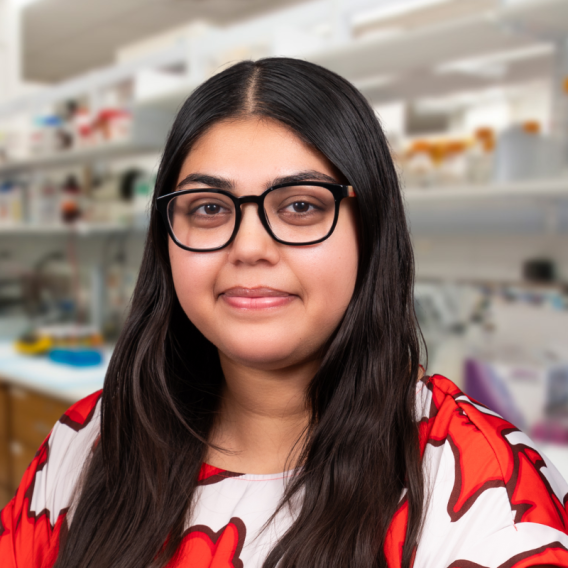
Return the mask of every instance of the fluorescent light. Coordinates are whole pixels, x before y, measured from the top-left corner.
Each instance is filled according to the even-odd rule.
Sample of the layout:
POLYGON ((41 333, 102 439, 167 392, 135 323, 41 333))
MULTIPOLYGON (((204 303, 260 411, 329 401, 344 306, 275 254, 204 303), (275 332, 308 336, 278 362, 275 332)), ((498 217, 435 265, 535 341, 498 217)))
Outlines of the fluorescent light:
POLYGON ((371 77, 360 80, 353 81, 355 87, 360 90, 369 90, 374 88, 378 88, 394 83, 396 76, 391 74, 389 75, 384 75, 371 77))
POLYGON ((455 0, 407 0, 404 2, 401 0, 392 0, 384 2, 384 4, 373 9, 358 13, 353 15, 351 22, 353 26, 359 26, 377 23, 379 21, 397 17, 416 10, 426 8, 435 5, 442 4, 454 1, 455 0))
POLYGON ((435 73, 440 74, 459 72, 466 74, 491 75, 493 70, 502 69, 505 64, 509 62, 541 57, 542 56, 552 54, 555 47, 551 44, 538 44, 531 46, 493 53, 487 56, 456 60, 441 64, 435 68, 435 73))
POLYGON ((28 5, 36 2, 40 0, 9 0, 16 8, 21 9, 22 9, 28 5))

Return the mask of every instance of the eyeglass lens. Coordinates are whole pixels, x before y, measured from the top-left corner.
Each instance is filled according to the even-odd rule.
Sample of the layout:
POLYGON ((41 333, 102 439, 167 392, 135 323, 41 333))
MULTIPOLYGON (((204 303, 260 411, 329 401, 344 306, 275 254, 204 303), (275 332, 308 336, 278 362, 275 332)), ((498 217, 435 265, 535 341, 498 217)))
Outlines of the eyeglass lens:
MULTIPOLYGON (((269 225, 275 237, 283 241, 297 244, 308 243, 324 238, 332 228, 335 214, 335 201, 332 192, 325 187, 296 185, 276 189, 267 194, 264 203, 265 214, 269 225)), ((236 219, 235 203, 227 196, 205 191, 178 195, 171 200, 168 207, 168 219, 172 230, 176 238, 181 244, 194 249, 211 249, 223 246, 229 241, 234 230, 236 219)))

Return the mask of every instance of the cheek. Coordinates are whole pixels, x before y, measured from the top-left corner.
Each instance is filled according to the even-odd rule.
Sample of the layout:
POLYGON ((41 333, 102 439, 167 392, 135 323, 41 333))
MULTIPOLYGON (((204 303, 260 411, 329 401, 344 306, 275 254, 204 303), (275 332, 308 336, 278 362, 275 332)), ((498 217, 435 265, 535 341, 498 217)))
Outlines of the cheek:
POLYGON ((349 303, 353 294, 357 276, 358 268, 359 248, 355 217, 356 212, 353 207, 342 207, 342 214, 339 219, 336 229, 330 238, 324 242, 326 255, 317 263, 313 263, 315 268, 313 278, 326 296, 329 307, 334 306, 336 311, 340 311, 342 315, 349 303))
POLYGON ((203 313, 209 309, 214 299, 213 291, 215 279, 218 272, 218 266, 221 261, 218 254, 208 254, 194 253, 181 249, 170 240, 169 249, 170 261, 175 290, 181 305, 188 317, 197 325, 203 317, 203 313))
POLYGON ((319 249, 315 248, 296 259, 297 272, 302 282, 306 298, 306 304, 314 316, 313 324, 316 328, 316 335, 320 329, 324 334, 330 334, 339 323, 352 297, 356 280, 358 264, 358 252, 355 240, 343 241, 336 239, 332 242, 330 238, 329 243, 321 243, 326 245, 319 249))

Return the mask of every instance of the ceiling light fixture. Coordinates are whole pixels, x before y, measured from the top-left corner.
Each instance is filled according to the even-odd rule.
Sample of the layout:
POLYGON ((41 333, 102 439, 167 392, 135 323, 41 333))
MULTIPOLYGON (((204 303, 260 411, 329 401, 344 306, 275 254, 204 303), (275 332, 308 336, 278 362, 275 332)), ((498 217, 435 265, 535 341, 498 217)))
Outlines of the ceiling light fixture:
POLYGON ((21 10, 27 6, 40 0, 9 0, 16 8, 21 10))
POLYGON ((554 50, 554 45, 547 43, 540 43, 535 45, 493 53, 487 56, 456 60, 444 63, 436 67, 433 71, 437 74, 457 73, 472 74, 484 74, 484 70, 501 67, 507 63, 542 57, 546 55, 551 55, 554 50))
POLYGON ((436 5, 452 2, 455 0, 407 0, 405 1, 399 0, 384 1, 382 5, 370 10, 354 14, 351 21, 352 25, 356 27, 375 23, 404 15, 413 11, 430 7, 436 5))

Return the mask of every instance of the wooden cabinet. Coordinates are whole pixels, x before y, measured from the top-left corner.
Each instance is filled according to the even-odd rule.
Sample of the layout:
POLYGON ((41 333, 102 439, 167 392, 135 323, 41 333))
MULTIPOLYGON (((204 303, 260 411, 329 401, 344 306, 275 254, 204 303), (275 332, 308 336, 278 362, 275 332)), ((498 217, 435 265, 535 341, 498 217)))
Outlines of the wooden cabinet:
POLYGON ((4 497, 3 491, 9 491, 11 488, 9 451, 9 438, 8 403, 8 391, 5 385, 0 384, 0 506, 2 506, 4 497))
POLYGON ((70 404, 32 391, 0 382, 0 509, 5 506, 16 490, 25 471, 35 455, 38 449, 62 414, 66 411, 70 404))
POLYGON ((15 492, 27 468, 35 456, 37 450, 27 447, 16 441, 11 441, 10 446, 11 476, 12 481, 11 486, 15 492))
POLYGON ((70 405, 20 388, 11 387, 9 391, 11 411, 11 421, 10 430, 12 440, 17 441, 28 448, 32 448, 36 451, 48 435, 55 424, 70 405))

